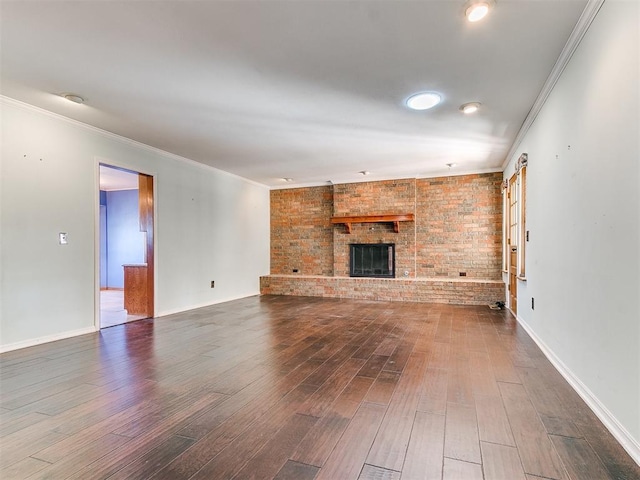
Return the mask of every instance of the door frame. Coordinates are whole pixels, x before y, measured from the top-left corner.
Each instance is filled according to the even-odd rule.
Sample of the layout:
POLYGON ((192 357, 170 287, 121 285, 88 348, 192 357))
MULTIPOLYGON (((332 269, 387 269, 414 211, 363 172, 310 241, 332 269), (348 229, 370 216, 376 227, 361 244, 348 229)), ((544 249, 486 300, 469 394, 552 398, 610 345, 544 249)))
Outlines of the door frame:
POLYGON ((152 319, 157 311, 157 295, 155 294, 158 275, 157 236, 157 174, 129 163, 96 156, 94 159, 94 327, 95 331, 100 331, 100 165, 128 170, 135 173, 147 175, 152 178, 153 196, 152 195, 153 207, 153 279, 152 284, 153 297, 152 301, 153 311, 152 319))
POLYGON ((507 251, 507 276, 508 280, 507 285, 507 306, 515 317, 517 314, 518 268, 517 263, 518 257, 518 244, 517 237, 519 233, 520 225, 520 220, 518 212, 520 199, 518 195, 517 188, 518 183, 517 173, 515 173, 508 179, 507 198, 507 240, 505 244, 507 251), (511 202, 512 195, 516 195, 516 211, 512 213, 511 202), (516 231, 512 232, 513 215, 517 220, 516 231), (512 233, 516 234, 514 239, 512 233))

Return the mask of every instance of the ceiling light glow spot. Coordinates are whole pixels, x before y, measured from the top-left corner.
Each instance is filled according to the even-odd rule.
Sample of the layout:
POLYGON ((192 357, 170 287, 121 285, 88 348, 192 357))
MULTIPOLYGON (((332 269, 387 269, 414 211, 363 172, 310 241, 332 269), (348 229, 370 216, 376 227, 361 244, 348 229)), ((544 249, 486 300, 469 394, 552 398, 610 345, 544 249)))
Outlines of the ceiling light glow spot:
POLYGON ((485 2, 479 2, 471 5, 466 9, 465 14, 466 17, 469 22, 476 22, 484 18, 488 14, 489 10, 489 4, 485 2))
POLYGON ((477 112, 481 105, 479 102, 469 102, 471 103, 467 103, 460 106, 460 111, 464 113, 465 114, 471 114, 477 112))
POLYGON ((441 95, 435 92, 423 92, 412 95, 406 100, 406 104, 410 109, 417 110, 426 110, 434 107, 440 103, 442 99, 441 95))
POLYGON ((78 104, 82 104, 86 101, 85 100, 84 98, 76 94, 70 93, 61 93, 60 96, 71 102, 78 104))

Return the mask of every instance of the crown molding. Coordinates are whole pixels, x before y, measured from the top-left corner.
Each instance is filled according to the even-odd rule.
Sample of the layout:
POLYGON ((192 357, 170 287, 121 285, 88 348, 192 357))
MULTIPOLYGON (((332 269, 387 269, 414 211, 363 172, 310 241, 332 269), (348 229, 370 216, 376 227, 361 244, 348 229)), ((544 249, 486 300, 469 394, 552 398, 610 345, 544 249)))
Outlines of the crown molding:
POLYGON ((367 183, 384 181, 407 180, 414 180, 449 177, 472 175, 477 175, 495 173, 503 173, 502 167, 493 167, 495 168, 460 170, 441 170, 431 173, 412 176, 367 176, 366 179, 344 178, 321 182, 295 183, 289 183, 270 187, 270 190, 279 190, 316 187, 344 184, 367 183))
POLYGON ((502 165, 502 170, 505 170, 545 103, 563 72, 590 26, 603 4, 605 0, 588 0, 587 4, 574 28, 548 77, 543 86, 541 91, 535 101, 518 132, 514 141, 502 165))
POLYGON ((266 189, 270 188, 266 185, 240 176, 197 161, 192 160, 128 138, 70 118, 30 104, 2 95, 0 95, 0 104, 7 105, 38 113, 83 129, 102 136, 136 148, 145 150, 171 160, 187 164, 191 166, 214 172, 223 175, 266 189))

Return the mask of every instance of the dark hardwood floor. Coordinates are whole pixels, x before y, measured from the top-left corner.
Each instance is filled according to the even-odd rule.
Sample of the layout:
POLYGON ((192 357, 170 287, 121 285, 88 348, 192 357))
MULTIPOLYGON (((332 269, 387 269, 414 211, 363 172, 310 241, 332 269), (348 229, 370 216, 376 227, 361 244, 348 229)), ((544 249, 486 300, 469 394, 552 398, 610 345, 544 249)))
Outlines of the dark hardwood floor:
POLYGON ((560 479, 640 479, 640 470, 507 312, 474 307, 268 296, 248 298, 153 320, 143 320, 106 329, 101 332, 6 353, 1 356, 0 453, 1 479, 261 479, 328 480, 487 479, 521 480, 560 479))

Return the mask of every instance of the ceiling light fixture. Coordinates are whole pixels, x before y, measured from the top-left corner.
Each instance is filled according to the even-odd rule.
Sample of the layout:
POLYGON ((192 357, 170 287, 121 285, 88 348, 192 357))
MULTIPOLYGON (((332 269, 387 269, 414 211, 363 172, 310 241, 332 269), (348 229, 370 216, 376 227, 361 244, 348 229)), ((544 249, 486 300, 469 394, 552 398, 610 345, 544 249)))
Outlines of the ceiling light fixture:
POLYGON ((440 103, 442 99, 441 95, 435 92, 420 92, 422 93, 417 93, 411 96, 406 100, 406 104, 410 109, 417 110, 426 110, 434 107, 440 103))
POLYGON ((65 99, 77 104, 82 104, 86 101, 85 100, 84 98, 76 94, 70 93, 64 93, 60 94, 60 96, 65 99))
POLYGON ((469 102, 471 103, 466 103, 460 106, 459 110, 465 114, 471 114, 477 112, 481 105, 479 102, 469 102))
POLYGON ((366 171, 360 171, 359 173, 363 175, 364 176, 366 176, 370 174, 370 172, 365 170, 366 171))
POLYGON ((281 179, 288 183, 292 182, 294 180, 291 178, 285 178, 281 179))
POLYGON ((490 7, 490 3, 486 1, 476 1, 469 4, 465 10, 465 16, 469 22, 476 22, 482 19, 489 13, 490 7))
POLYGON ((447 163, 446 166, 450 169, 456 166, 458 164, 454 163, 447 163))

